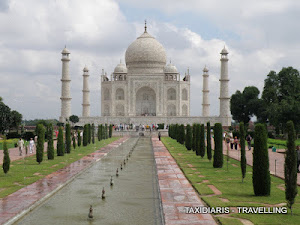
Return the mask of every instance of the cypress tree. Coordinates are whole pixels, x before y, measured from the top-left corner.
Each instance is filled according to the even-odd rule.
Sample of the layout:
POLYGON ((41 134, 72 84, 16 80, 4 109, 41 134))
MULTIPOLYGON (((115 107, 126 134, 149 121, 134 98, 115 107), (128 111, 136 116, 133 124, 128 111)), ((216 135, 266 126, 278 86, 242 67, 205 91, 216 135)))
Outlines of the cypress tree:
POLYGON ((214 138, 215 146, 213 160, 213 167, 216 168, 222 168, 223 164, 223 137, 222 124, 220 123, 216 123, 214 127, 214 138))
POLYGON ((192 148, 192 133, 191 126, 188 124, 186 128, 186 132, 185 145, 187 149, 187 150, 191 150, 192 148))
POLYGON ((76 143, 75 134, 73 134, 72 137, 73 147, 75 151, 76 148, 76 143))
POLYGON ((200 156, 203 158, 205 154, 205 131, 204 124, 201 124, 200 129, 200 149, 199 147, 200 152, 200 156))
POLYGON ((288 121, 286 126, 287 130, 288 137, 287 142, 287 147, 285 161, 284 169, 285 179, 285 196, 287 201, 287 205, 290 209, 292 215, 292 205, 294 204, 295 198, 297 194, 297 154, 295 150, 296 146, 295 145, 296 136, 293 122, 292 121, 288 121))
POLYGON ((108 127, 106 123, 105 125, 105 139, 109 138, 108 137, 108 127))
POLYGON ((92 143, 95 144, 95 127, 93 122, 91 129, 93 129, 91 131, 92 139, 92 143))
POLYGON ((97 134, 98 138, 98 141, 101 141, 102 136, 101 133, 101 127, 102 126, 98 125, 98 130, 97 134))
POLYGON ((269 160, 267 144, 267 133, 264 125, 262 124, 257 124, 255 127, 254 141, 253 160, 253 173, 252 177, 254 192, 256 196, 269 196, 270 194, 270 179, 269 164, 269 160))
POLYGON ((210 162, 212 157, 211 142, 211 131, 210 122, 207 122, 207 157, 209 160, 210 162))
POLYGON ((185 133, 184 126, 182 123, 179 127, 179 130, 178 141, 180 144, 184 144, 185 137, 185 133))
POLYGON ((70 125, 68 122, 66 125, 65 139, 66 143, 66 153, 70 153, 71 149, 71 130, 70 125))
POLYGON ((88 144, 88 133, 89 133, 88 129, 88 125, 86 124, 84 125, 83 136, 83 146, 87 146, 88 144))
POLYGON ((2 165, 4 173, 7 174, 8 170, 9 172, 10 166, 10 160, 9 153, 7 145, 6 136, 4 136, 3 143, 3 153, 4 155, 3 159, 3 163, 2 165))
POLYGON ((79 148, 81 145, 82 140, 80 139, 82 139, 80 130, 78 130, 77 137, 77 143, 79 148))
POLYGON ((171 137, 171 133, 170 135, 171 129, 171 125, 168 125, 168 136, 171 137))
POLYGON ((42 124, 38 124, 37 129, 37 137, 38 135, 36 150, 36 161, 40 164, 43 160, 44 149, 45 135, 45 129, 43 125, 42 124))
POLYGON ((199 154, 200 156, 200 138, 201 128, 200 124, 196 124, 196 140, 195 138, 196 142, 196 149, 195 149, 197 157, 199 154))
POLYGON ((194 123, 192 127, 192 150, 195 151, 196 151, 196 124, 194 123))
POLYGON ((53 128, 52 124, 49 124, 48 127, 48 141, 47 152, 47 156, 48 160, 53 160, 54 158, 54 150, 53 135, 53 128))
POLYGON ((179 135, 180 137, 179 130, 179 125, 177 124, 176 123, 175 128, 174 132, 176 132, 174 134, 175 138, 177 141, 178 143, 179 141, 178 142, 179 139, 179 135))
POLYGON ((91 131, 91 125, 89 124, 88 123, 87 128, 88 140, 88 144, 92 143, 91 142, 91 134, 92 136, 91 131))
POLYGON ((246 174, 246 162, 245 145, 245 135, 246 137, 244 123, 242 122, 240 122, 239 129, 240 133, 240 137, 241 153, 241 158, 240 162, 242 175, 242 183, 244 179, 246 174))
POLYGON ((57 156, 63 156, 65 151, 64 146, 63 134, 63 130, 61 126, 59 129, 59 131, 57 141, 57 156))
POLYGON ((113 137, 112 136, 113 129, 113 125, 111 123, 109 126, 109 138, 113 137))

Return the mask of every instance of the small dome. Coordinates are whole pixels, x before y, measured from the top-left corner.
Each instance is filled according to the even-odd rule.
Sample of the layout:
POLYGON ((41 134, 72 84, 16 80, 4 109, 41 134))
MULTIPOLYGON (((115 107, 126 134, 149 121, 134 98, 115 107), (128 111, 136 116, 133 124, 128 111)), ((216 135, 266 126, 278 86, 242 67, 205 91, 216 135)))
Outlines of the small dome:
POLYGON ((177 69, 172 63, 171 65, 171 61, 167 66, 164 67, 164 73, 178 73, 177 69))
POLYGON ((203 70, 203 72, 209 72, 208 68, 205 66, 203 70))
POLYGON ((226 48, 225 49, 225 45, 220 54, 228 54, 228 52, 226 48))
POLYGON ((126 64, 128 68, 133 67, 139 68, 140 67, 150 67, 152 68, 159 67, 163 68, 166 64, 166 53, 164 48, 154 37, 147 33, 146 29, 145 32, 132 43, 127 49, 125 54, 125 58, 126 64))
POLYGON ((86 65, 83 70, 83 72, 88 72, 89 71, 86 65))
POLYGON ((69 50, 65 47, 62 51, 61 54, 70 54, 69 50))
POLYGON ((120 62, 121 63, 117 65, 114 70, 114 73, 127 73, 127 69, 126 65, 120 62))

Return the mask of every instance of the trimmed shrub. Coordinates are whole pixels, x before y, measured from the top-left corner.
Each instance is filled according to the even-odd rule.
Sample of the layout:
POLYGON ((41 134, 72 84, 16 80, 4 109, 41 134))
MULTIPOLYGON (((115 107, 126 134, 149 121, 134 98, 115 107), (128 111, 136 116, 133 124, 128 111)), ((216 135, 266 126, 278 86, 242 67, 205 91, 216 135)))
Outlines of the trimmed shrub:
POLYGON ((106 123, 104 129, 106 130, 104 131, 105 135, 105 139, 109 138, 108 137, 108 127, 106 123))
POLYGON ((187 149, 187 150, 191 150, 192 148, 192 130, 190 125, 188 124, 186 128, 186 134, 185 141, 185 145, 187 149))
POLYGON ((7 174, 8 170, 9 172, 10 166, 10 160, 9 153, 7 145, 6 137, 4 137, 3 144, 3 154, 4 154, 2 167, 5 174, 7 174))
POLYGON ((292 121, 288 121, 286 126, 288 138, 287 141, 287 148, 284 167, 285 181, 285 196, 287 201, 287 205, 290 209, 292 215, 292 205, 294 204, 295 198, 297 195, 297 154, 295 150, 296 148, 295 144, 296 136, 293 122, 292 121))
POLYGON ((40 164, 43 160, 44 150, 45 134, 45 129, 43 125, 42 124, 38 124, 37 127, 37 136, 38 136, 36 148, 36 161, 40 164))
POLYGON ((269 164, 269 160, 267 144, 267 136, 265 126, 262 124, 257 124, 255 127, 254 145, 253 156, 253 173, 252 177, 254 192, 256 196, 269 196, 270 194, 270 179, 269 164))
POLYGON ((101 125, 98 125, 98 135, 97 135, 98 137, 98 141, 101 141, 102 137, 101 129, 101 125))
POLYGON ((48 138, 47 154, 47 156, 48 160, 53 160, 54 158, 54 150, 53 135, 53 128, 52 124, 49 124, 48 127, 48 136, 49 134, 48 138), (52 135, 50 135, 51 132, 52 135))
POLYGON ((183 124, 182 123, 179 127, 179 132, 178 130, 179 134, 178 137, 178 141, 180 144, 184 144, 185 136, 185 129, 183 124))
POLYGON ((82 139, 81 135, 81 131, 79 129, 77 132, 77 143, 79 148, 81 145, 82 139))
POLYGON ((201 126, 200 124, 196 124, 196 149, 195 149, 197 157, 199 154, 200 156, 200 140, 201 126))
POLYGON ((244 179, 246 174, 246 162, 245 145, 245 130, 244 123, 242 122, 240 122, 239 128, 240 134, 240 138, 241 154, 241 158, 240 162, 242 175, 242 183, 244 179))
POLYGON ((199 149, 200 153, 200 156, 203 158, 205 154, 205 131, 204 124, 201 124, 200 129, 200 145, 199 149))
POLYGON ((88 139, 87 140, 89 145, 91 142, 91 135, 92 137, 91 129, 91 125, 89 124, 88 123, 87 128, 88 139))
POLYGON ((34 136, 35 136, 33 132, 26 132, 22 134, 23 139, 29 141, 32 137, 34 140, 34 136))
POLYGON ((62 127, 59 127, 59 131, 57 141, 57 156, 64 156, 65 149, 64 148, 64 144, 63 131, 62 127))
POLYGON ((71 128, 69 123, 67 123, 66 126, 65 138, 66 140, 66 153, 70 153, 71 149, 71 128))
POLYGON ((113 129, 113 125, 111 123, 109 126, 109 138, 113 137, 112 136, 113 129))
POLYGON ((210 162, 212 157, 211 141, 211 129, 210 122, 207 122, 207 157, 209 160, 210 162))
POLYGON ((73 134, 72 137, 73 147, 75 151, 76 148, 76 143, 75 134, 73 134))
POLYGON ((88 125, 86 124, 84 125, 83 136, 83 146, 87 146, 88 144, 88 133, 89 133, 88 129, 88 125))
POLYGON ((192 129, 192 150, 195 151, 196 151, 196 126, 197 128, 196 124, 193 124, 192 129))
POLYGON ((94 144, 95 142, 95 127, 93 123, 91 127, 92 143, 94 144))
POLYGON ((215 146, 213 160, 213 167, 216 168, 222 168, 223 164, 223 135, 222 124, 220 123, 216 123, 214 127, 214 138, 215 146))

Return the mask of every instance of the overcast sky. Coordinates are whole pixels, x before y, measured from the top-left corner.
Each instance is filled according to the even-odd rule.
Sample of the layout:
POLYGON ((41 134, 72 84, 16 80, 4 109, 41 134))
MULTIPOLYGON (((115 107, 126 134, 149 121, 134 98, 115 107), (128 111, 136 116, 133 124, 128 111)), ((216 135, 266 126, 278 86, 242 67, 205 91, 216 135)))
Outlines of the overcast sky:
POLYGON ((189 66, 191 75, 191 116, 202 115, 202 69, 206 64, 209 69, 211 115, 219 115, 219 100, 220 52, 225 44, 229 52, 230 95, 246 86, 254 85, 262 90, 265 79, 270 70, 280 71, 282 67, 292 66, 299 70, 300 64, 300 1, 292 0, 254 0, 250 1, 230 0, 151 0, 87 0, 0 0, 0 95, 6 104, 23 114, 25 119, 45 118, 58 118, 60 114, 61 72, 61 51, 66 44, 71 53, 70 72, 71 76, 72 114, 82 116, 82 69, 86 64, 90 70, 91 108, 91 116, 100 116, 100 74, 103 67, 109 75, 122 58, 123 62, 126 48, 143 32, 145 18, 148 22, 148 32, 156 38, 165 47, 167 56, 183 76, 189 66))

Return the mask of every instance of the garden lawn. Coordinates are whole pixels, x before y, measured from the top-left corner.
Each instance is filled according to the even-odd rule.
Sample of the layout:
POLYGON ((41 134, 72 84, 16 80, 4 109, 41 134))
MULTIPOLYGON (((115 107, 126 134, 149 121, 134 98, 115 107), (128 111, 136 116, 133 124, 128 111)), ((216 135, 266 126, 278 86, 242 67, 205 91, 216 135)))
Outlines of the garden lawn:
MULTIPOLYGON (((15 144, 19 143, 18 142, 18 139, 8 139, 7 142, 8 149, 11 148, 15 148, 15 144)), ((0 150, 3 150, 3 140, 0 140, 0 150)), ((24 143, 25 145, 25 140, 24 143)))
MULTIPOLYGON (((252 167, 247 166, 246 176, 243 183, 241 174, 240 163, 239 161, 233 159, 229 159, 229 168, 227 172, 227 157, 224 156, 224 161, 223 168, 213 168, 213 163, 208 160, 206 154, 203 160, 200 156, 196 156, 194 151, 188 151, 185 146, 180 144, 175 140, 168 137, 163 137, 162 141, 184 173, 187 178, 198 192, 203 200, 211 207, 226 207, 249 206, 258 207, 256 206, 270 207, 279 206, 276 204, 286 204, 284 187, 285 187, 283 180, 273 176, 271 176, 271 195, 267 197, 255 196, 254 193, 252 183, 252 167), (220 195, 215 195, 208 185, 213 185, 223 193, 220 195)), ((224 224, 239 224, 241 222, 234 218, 240 218, 249 220, 256 224, 283 224, 288 225, 295 224, 300 224, 300 199, 298 195, 293 206, 293 215, 291 216, 289 210, 287 214, 245 214, 231 213, 229 218, 219 217, 226 214, 218 215, 221 223, 224 224)), ((298 186, 298 193, 300 191, 298 186)))
MULTIPOLYGON (((275 139, 269 138, 268 139, 268 147, 273 146, 274 146, 278 149, 285 149, 287 148, 286 144, 286 140, 275 139)), ((300 139, 297 139, 296 142, 296 146, 299 145, 300 145, 300 139)))
POLYGON ((54 160, 47 160, 47 153, 44 154, 43 162, 39 165, 36 161, 36 155, 35 155, 11 162, 11 166, 9 172, 5 175, 1 166, 0 177, 0 198, 2 198, 32 183, 33 183, 49 174, 50 174, 72 163, 89 154, 94 152, 110 143, 119 139, 119 137, 112 137, 112 138, 99 141, 95 141, 95 144, 91 144, 85 147, 76 147, 75 151, 72 146, 71 154, 66 154, 66 152, 64 156, 57 156, 56 151, 54 160))

